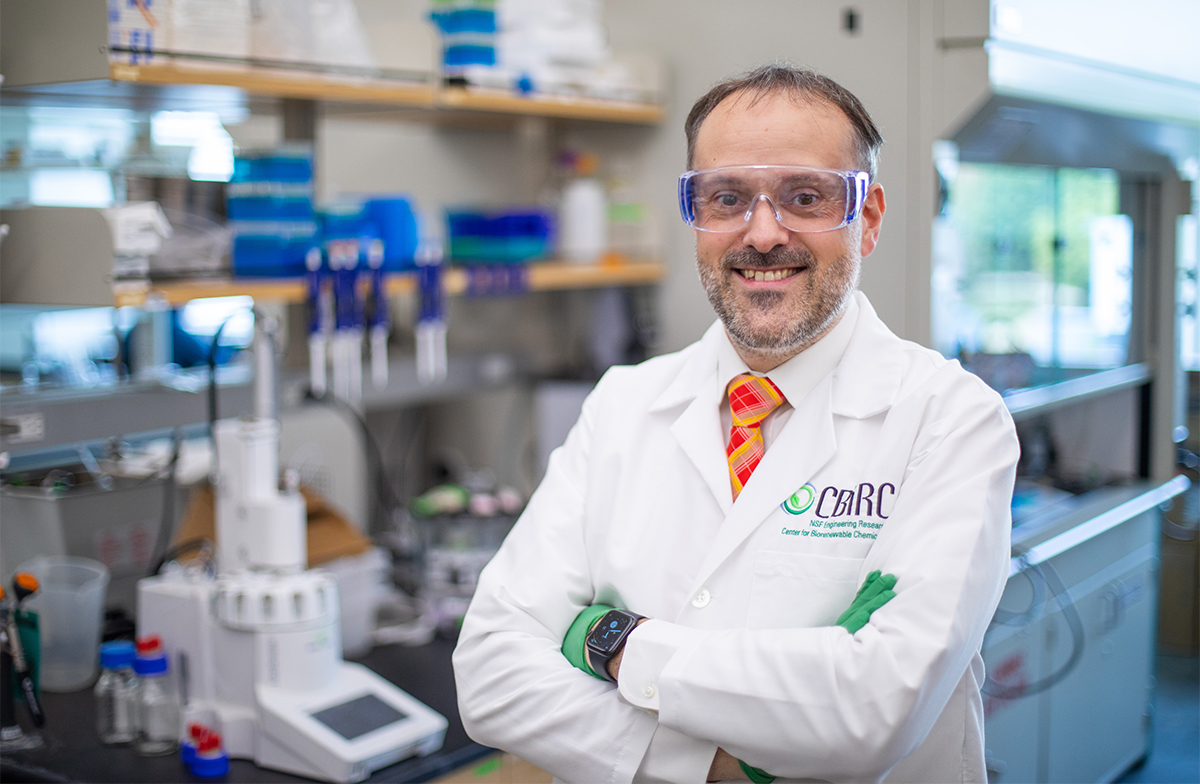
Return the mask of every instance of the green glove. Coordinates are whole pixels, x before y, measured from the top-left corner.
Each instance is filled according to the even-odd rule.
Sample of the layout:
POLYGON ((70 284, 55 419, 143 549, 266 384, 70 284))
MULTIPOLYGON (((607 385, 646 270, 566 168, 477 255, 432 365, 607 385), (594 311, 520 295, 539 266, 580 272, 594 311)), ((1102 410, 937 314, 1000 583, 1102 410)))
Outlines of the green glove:
POLYGON ((743 772, 753 784, 771 784, 776 778, 760 768, 753 767, 739 759, 737 761, 743 772))
POLYGON ((873 613, 896 596, 893 589, 898 579, 892 574, 882 575, 877 569, 869 574, 846 611, 841 614, 835 623, 853 634, 863 627, 869 620, 873 613))
POLYGON ((608 680, 602 675, 598 674, 589 666, 585 651, 585 643, 587 635, 595 623, 605 614, 613 608, 607 605, 597 604, 585 608, 577 616, 569 628, 564 638, 561 650, 568 662, 584 672, 602 680, 608 680))

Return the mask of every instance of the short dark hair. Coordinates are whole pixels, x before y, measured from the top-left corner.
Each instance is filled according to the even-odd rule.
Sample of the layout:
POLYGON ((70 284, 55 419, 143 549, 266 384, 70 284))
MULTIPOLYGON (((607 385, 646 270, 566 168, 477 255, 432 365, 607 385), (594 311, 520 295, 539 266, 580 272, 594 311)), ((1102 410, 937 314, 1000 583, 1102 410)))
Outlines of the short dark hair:
POLYGON ((692 169, 695 141, 701 124, 719 103, 734 94, 747 93, 751 94, 751 105, 773 94, 784 93, 799 99, 824 101, 841 110, 851 123, 859 163, 874 181, 878 163, 878 151, 883 142, 881 134, 858 98, 833 80, 811 69, 783 64, 761 66, 744 74, 726 79, 718 83, 694 104, 685 123, 688 168, 692 169))

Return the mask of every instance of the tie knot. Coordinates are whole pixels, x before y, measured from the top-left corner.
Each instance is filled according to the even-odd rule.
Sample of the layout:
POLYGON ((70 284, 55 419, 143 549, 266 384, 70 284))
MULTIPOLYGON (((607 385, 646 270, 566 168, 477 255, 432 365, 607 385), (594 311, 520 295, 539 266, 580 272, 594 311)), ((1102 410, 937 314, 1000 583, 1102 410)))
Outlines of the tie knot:
POLYGON ((742 373, 729 383, 728 392, 733 423, 734 426, 750 427, 757 425, 784 402, 785 398, 776 385, 767 378, 742 373))

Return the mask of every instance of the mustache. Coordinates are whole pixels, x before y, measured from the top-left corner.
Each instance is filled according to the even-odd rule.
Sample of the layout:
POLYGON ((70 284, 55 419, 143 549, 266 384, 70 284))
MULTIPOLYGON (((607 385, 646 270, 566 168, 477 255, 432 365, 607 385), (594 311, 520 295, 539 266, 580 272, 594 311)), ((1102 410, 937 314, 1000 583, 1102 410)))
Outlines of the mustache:
POLYGON ((783 267, 803 268, 812 266, 816 260, 811 253, 805 249, 782 247, 772 249, 766 253, 759 252, 753 248, 745 247, 729 251, 721 260, 725 269, 767 269, 783 267))

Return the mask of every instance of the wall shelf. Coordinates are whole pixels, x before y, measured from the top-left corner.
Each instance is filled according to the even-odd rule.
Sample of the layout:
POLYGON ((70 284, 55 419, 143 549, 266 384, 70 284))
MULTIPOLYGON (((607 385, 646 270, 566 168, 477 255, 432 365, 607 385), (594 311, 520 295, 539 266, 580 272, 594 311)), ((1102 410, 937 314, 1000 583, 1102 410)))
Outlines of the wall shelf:
POLYGON ((433 83, 248 65, 210 63, 202 67, 173 64, 137 65, 109 63, 107 79, 5 87, 1 92, 7 103, 34 104, 42 103, 149 108, 210 108, 215 105, 238 105, 245 94, 273 98, 295 98, 346 104, 366 104, 412 110, 432 121, 450 121, 471 116, 520 116, 644 125, 654 125, 664 121, 664 107, 654 104, 576 96, 538 94, 522 95, 502 89, 441 87, 433 83))
MULTIPOLYGON (((219 279, 195 279, 173 282, 121 281, 114 284, 114 299, 117 306, 141 306, 153 295, 172 305, 181 305, 194 299, 229 296, 250 296, 257 300, 290 303, 304 302, 306 295, 306 284, 303 278, 223 278, 219 279)), ((558 262, 541 262, 527 265, 529 291, 545 291, 655 284, 663 278, 664 268, 660 262, 637 261, 608 264, 577 264, 558 262)), ((467 269, 451 266, 446 270, 444 284, 447 295, 457 296, 467 293, 469 280, 467 269)), ((392 274, 388 280, 388 291, 391 296, 408 295, 416 291, 415 272, 392 274)))
POLYGON ((109 79, 114 82, 163 86, 186 85, 204 85, 232 87, 254 95, 348 102, 384 103, 409 108, 433 108, 435 93, 432 85, 398 80, 390 80, 244 65, 224 65, 212 64, 201 67, 190 67, 171 64, 139 65, 111 63, 109 67, 109 79))

